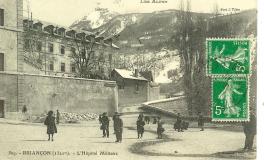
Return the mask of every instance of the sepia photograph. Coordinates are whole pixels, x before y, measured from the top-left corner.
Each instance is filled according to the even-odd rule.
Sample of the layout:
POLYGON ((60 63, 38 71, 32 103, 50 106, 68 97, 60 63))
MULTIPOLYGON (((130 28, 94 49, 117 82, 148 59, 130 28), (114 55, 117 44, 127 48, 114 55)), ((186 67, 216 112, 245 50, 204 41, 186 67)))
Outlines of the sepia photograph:
POLYGON ((257 159, 257 30, 257 0, 105 0, 0 0, 0 160, 146 160, 243 160, 257 159))

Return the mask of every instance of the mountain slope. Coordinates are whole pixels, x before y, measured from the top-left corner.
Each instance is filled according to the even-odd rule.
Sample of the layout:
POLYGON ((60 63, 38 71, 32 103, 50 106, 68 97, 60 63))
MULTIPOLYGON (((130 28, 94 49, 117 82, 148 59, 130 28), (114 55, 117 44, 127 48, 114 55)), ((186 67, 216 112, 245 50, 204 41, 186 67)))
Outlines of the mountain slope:
MULTIPOLYGON (((109 50, 109 52, 113 54, 117 63, 121 63, 125 65, 118 65, 114 67, 133 69, 138 66, 153 66, 150 68, 154 68, 157 66, 162 66, 158 69, 154 69, 158 81, 163 82, 167 82, 171 81, 166 76, 168 70, 176 69, 181 71, 179 59, 172 58, 167 60, 160 60, 160 58, 153 58, 165 50, 172 54, 172 56, 177 56, 176 48, 168 48, 172 44, 179 43, 176 41, 172 41, 172 36, 177 35, 179 22, 178 20, 179 12, 178 10, 168 10, 149 13, 139 13, 121 14, 115 15, 112 19, 98 27, 91 30, 91 31, 96 32, 105 37, 111 37, 115 35, 120 35, 114 41, 120 48, 120 50, 109 50), (145 59, 144 63, 138 64, 140 59, 145 59), (127 59, 121 57, 126 55, 127 59), (150 54, 151 58, 147 59, 150 54), (144 55, 139 58, 139 55, 144 55)), ((257 20, 256 15, 256 10, 252 9, 231 15, 225 15, 214 17, 210 14, 202 13, 191 13, 192 19, 196 27, 198 19, 203 19, 206 24, 207 22, 207 34, 211 37, 222 37, 226 38, 239 37, 246 37, 252 33, 256 36, 256 24, 257 20)), ((89 26, 85 27, 83 23, 73 25, 77 28, 92 28, 89 26)), ((201 42, 202 45, 205 42, 201 42)))
POLYGON ((90 13, 86 16, 85 16, 81 19, 74 22, 70 27, 70 28, 75 29, 91 30, 99 27, 105 24, 118 15, 118 13, 107 10, 109 9, 103 8, 95 8, 95 11, 90 13))

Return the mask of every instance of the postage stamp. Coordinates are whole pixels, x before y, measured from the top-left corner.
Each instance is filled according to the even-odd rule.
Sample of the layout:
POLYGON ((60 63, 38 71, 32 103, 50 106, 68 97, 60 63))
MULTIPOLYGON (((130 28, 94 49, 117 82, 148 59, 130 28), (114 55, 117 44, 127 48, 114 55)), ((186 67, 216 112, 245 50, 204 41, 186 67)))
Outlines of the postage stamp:
POLYGON ((206 42, 207 47, 206 51, 207 57, 207 75, 243 75, 250 74, 250 40, 248 39, 207 39, 206 42))
POLYGON ((211 104, 212 110, 212 121, 247 121, 249 118, 248 96, 248 79, 245 77, 241 77, 225 78, 220 77, 216 78, 213 78, 212 81, 212 106, 211 104))

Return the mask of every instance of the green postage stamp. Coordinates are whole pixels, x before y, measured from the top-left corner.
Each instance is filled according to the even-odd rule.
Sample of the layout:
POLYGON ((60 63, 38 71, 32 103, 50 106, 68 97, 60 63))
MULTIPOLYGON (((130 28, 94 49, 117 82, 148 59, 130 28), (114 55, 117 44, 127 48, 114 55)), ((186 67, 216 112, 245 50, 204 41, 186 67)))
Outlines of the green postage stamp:
POLYGON ((212 120, 215 121, 247 121, 249 118, 248 97, 248 85, 247 81, 248 81, 246 77, 230 77, 228 78, 218 77, 216 78, 212 78, 212 120))
POLYGON ((246 39, 207 39, 206 42, 207 50, 206 48, 207 58, 207 75, 243 75, 250 74, 250 40, 246 39))

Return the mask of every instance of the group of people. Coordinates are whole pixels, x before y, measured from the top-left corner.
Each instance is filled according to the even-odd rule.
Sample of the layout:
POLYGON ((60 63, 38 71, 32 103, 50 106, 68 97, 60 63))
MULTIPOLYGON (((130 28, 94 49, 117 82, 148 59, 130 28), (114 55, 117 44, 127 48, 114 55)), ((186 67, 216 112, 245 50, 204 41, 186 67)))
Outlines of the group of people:
MULTIPOLYGON (((121 142, 122 140, 123 125, 123 121, 120 119, 120 115, 116 111, 113 117, 114 133, 115 135, 116 133, 116 142, 121 142)), ((150 123, 150 118, 149 116, 145 116, 141 113, 140 113, 137 119, 136 124, 137 134, 137 138, 139 139, 143 138, 144 131, 145 131, 144 127, 145 125, 150 123)), ((100 128, 103 132, 103 137, 105 137, 109 138, 109 124, 110 120, 108 117, 106 112, 100 115, 99 116, 99 121, 101 125, 100 128)), ((174 125, 174 129, 179 131, 177 132, 183 132, 183 131, 188 129, 189 125, 189 122, 183 120, 179 112, 177 115, 176 121, 174 125)), ((162 139, 162 134, 163 134, 165 130, 163 126, 164 122, 160 120, 162 119, 159 116, 155 117, 157 116, 153 117, 153 124, 157 124, 157 137, 158 139, 162 139)), ((199 112, 198 121, 198 125, 201 129, 201 131, 204 131, 204 119, 203 115, 199 112)))
MULTIPOLYGON (((254 138, 256 134, 256 118, 254 114, 250 114, 250 121, 248 122, 244 122, 243 124, 244 132, 246 136, 244 149, 247 150, 252 150, 252 149, 254 138)), ((49 111, 45 120, 44 123, 47 127, 48 140, 54 141, 53 135, 58 132, 57 131, 56 123, 59 124, 60 122, 60 113, 58 109, 55 118, 53 111, 49 111)), ((116 136, 116 141, 114 142, 122 142, 123 125, 123 121, 120 117, 120 113, 116 112, 115 113, 112 119, 113 121, 114 133, 116 136)), ((150 120, 151 119, 147 116, 142 115, 144 114, 139 114, 136 123, 138 138, 138 139, 143 137, 144 131, 144 127, 146 123, 149 124, 150 120)), ((103 132, 103 137, 105 137, 109 138, 109 124, 110 120, 106 112, 99 116, 99 121, 101 125, 100 128, 103 132)), ((188 128, 189 124, 188 122, 184 121, 183 122, 182 116, 178 112, 176 119, 176 121, 173 128, 179 132, 182 132, 188 128)), ((157 133, 158 139, 162 139, 162 135, 165 130, 163 126, 164 122, 161 121, 161 117, 154 117, 154 119, 153 123, 158 125, 157 126, 157 133)), ((199 112, 198 119, 198 127, 202 129, 199 131, 204 131, 204 124, 205 120, 202 114, 200 113, 199 112)))
MULTIPOLYGON (((116 141, 114 142, 120 142, 121 144, 122 140, 123 126, 123 122, 121 118, 120 119, 120 114, 117 112, 116 111, 112 119, 113 121, 114 133, 116 136, 116 141)), ((101 124, 100 128, 103 132, 103 137, 105 137, 109 138, 109 125, 110 119, 108 117, 106 112, 105 112, 101 115, 99 115, 99 123, 101 124)))
MULTIPOLYGON (((181 115, 179 114, 181 113, 178 113, 176 118, 176 122, 174 123, 174 127, 175 131, 182 132, 184 132, 184 130, 187 130, 189 126, 189 122, 183 120, 181 115)), ((199 131, 204 131, 204 124, 205 120, 202 114, 200 113, 199 112, 198 119, 198 127, 202 129, 199 131)))

